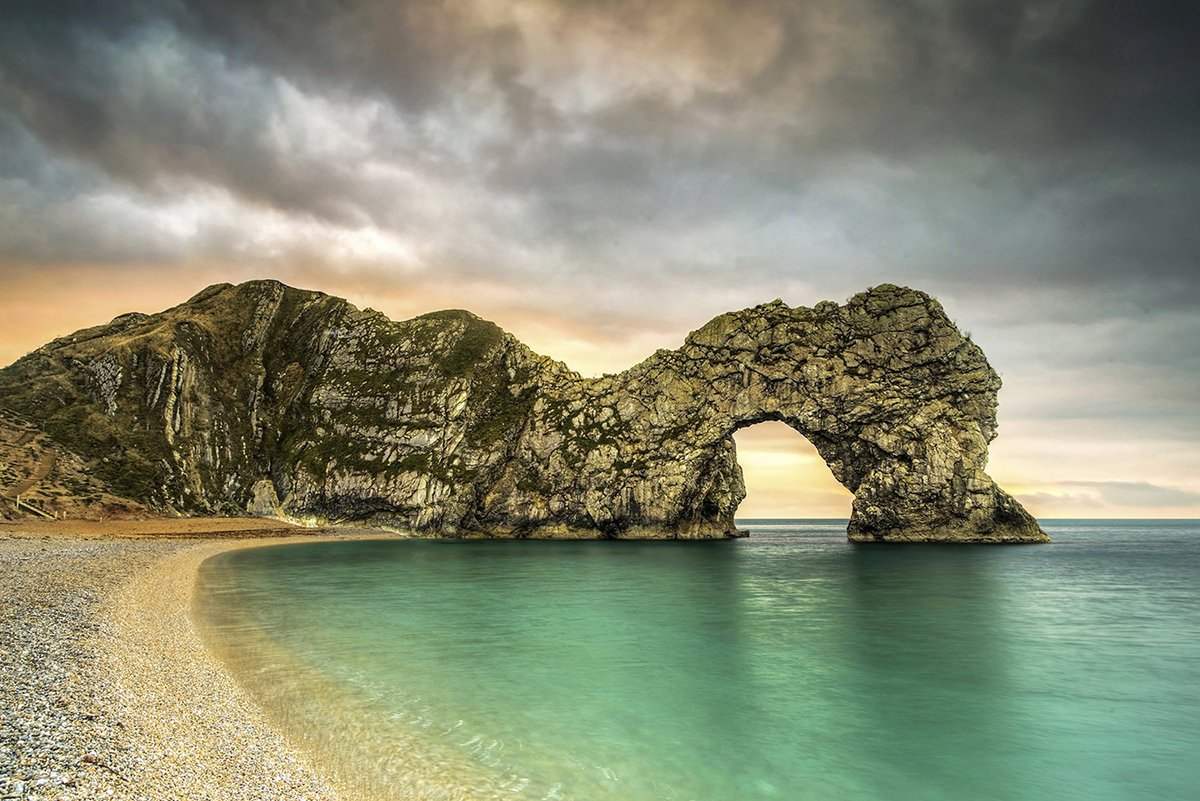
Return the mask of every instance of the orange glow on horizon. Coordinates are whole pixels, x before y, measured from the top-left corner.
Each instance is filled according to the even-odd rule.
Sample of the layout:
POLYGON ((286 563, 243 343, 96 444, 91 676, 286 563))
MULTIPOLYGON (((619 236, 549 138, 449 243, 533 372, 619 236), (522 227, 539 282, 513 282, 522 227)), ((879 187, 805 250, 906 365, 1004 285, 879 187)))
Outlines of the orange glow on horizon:
MULTIPOLYGON (((1200 505, 1187 499, 1200 491, 1200 480, 1171 472, 1162 448, 1150 448, 1138 437, 1114 440, 1111 432, 1090 434, 1082 422, 1005 419, 1001 402, 1001 436, 991 445, 990 475, 1040 517, 1200 518, 1200 505), (1174 505, 1125 504, 1109 490, 1131 474, 1162 487, 1175 488, 1184 501, 1174 505)), ((595 322, 571 316, 570 306, 557 315, 539 312, 520 293, 484 280, 474 284, 428 279, 407 284, 374 286, 360 277, 298 268, 279 278, 289 284, 342 296, 359 306, 375 308, 399 320, 441 308, 465 308, 499 324, 536 351, 559 360, 587 377, 627 369, 661 348, 678 347, 688 331, 707 321, 700 318, 675 330, 656 320, 654 325, 632 321, 600 330, 595 322)), ((102 265, 58 265, 41 267, 7 268, 0 300, 3 336, 0 340, 0 365, 5 365, 57 337, 100 324, 129 311, 155 312, 176 305, 212 283, 274 277, 265 271, 189 266, 188 270, 150 266, 112 270, 102 265)), ((807 440, 781 423, 764 423, 738 432, 735 437, 749 495, 738 510, 738 517, 848 517, 851 499, 807 440)))

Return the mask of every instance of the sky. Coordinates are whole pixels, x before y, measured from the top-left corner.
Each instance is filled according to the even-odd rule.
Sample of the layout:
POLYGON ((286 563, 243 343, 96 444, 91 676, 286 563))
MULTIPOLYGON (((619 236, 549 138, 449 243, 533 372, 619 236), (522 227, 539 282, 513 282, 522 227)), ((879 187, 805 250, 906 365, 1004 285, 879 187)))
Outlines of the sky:
MULTIPOLYGON (((1200 517, 1200 122, 1200 7, 1176 2, 873 0, 658 0, 654 3, 535 0, 160 2, 6 2, 0 40, 0 359, 5 364, 52 338, 132 310, 152 312, 180 302, 210 283, 269 277, 342 296, 400 319, 438 308, 468 308, 587 375, 623 370, 722 312, 776 299, 805 307, 889 281, 931 292, 984 350, 1004 381, 989 472, 1036 514, 1049 517, 1200 517)), ((782 425, 764 424, 736 435, 750 493, 742 515, 845 516, 850 499, 804 439, 782 425)))

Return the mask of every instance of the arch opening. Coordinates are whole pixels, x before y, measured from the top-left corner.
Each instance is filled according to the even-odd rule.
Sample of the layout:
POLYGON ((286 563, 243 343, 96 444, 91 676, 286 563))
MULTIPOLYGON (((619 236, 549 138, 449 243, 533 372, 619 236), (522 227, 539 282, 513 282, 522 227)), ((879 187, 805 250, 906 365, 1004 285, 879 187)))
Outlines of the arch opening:
POLYGON ((853 494, 836 479, 828 465, 810 440, 790 425, 779 420, 766 420, 738 428, 733 435, 746 494, 735 513, 735 520, 793 518, 818 518, 846 520, 850 517, 853 494))

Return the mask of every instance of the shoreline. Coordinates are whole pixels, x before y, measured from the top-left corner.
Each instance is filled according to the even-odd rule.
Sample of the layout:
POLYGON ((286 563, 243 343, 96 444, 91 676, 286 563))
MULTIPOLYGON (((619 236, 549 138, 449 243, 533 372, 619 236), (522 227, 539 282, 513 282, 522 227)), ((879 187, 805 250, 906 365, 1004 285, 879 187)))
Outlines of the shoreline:
POLYGON ((198 568, 208 558, 231 550, 336 538, 325 535, 302 535, 200 543, 160 560, 120 588, 105 606, 119 635, 100 645, 117 693, 118 713, 147 761, 139 783, 171 788, 170 796, 193 799, 292 798, 307 801, 352 801, 353 797, 323 776, 269 719, 266 712, 208 648, 192 615, 192 600, 198 568))
POLYGON ((0 538, 0 569, 12 578, 0 590, 0 798, 57 799, 111 798, 116 799, 213 801, 285 798, 307 801, 360 801, 361 797, 345 786, 338 786, 295 746, 206 644, 193 616, 192 603, 198 568, 207 558, 230 550, 324 540, 396 538, 395 534, 361 531, 341 533, 264 526, 246 529, 229 523, 200 532, 89 534, 4 531, 0 538))

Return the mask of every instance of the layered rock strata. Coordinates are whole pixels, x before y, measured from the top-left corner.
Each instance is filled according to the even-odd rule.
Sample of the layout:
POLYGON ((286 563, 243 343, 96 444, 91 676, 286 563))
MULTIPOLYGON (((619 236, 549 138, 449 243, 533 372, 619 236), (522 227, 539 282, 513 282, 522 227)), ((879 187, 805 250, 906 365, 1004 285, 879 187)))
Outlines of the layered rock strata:
POLYGON ((272 514, 330 522, 353 521, 449 535, 709 538, 737 535, 733 516, 745 493, 732 435, 740 428, 770 419, 784 422, 809 439, 854 498, 849 537, 861 541, 1045 541, 1037 522, 984 472, 988 444, 995 436, 998 377, 978 347, 959 332, 934 298, 914 290, 884 284, 837 303, 791 308, 779 301, 722 315, 690 334, 677 350, 661 350, 624 373, 587 379, 525 346, 497 326, 465 311, 442 311, 399 322, 328 295, 260 281, 209 287, 182 305, 155 315, 130 314, 50 343, 0 372, 0 404, 34 421, 62 447, 82 455, 112 492, 161 511, 191 514, 272 514))

